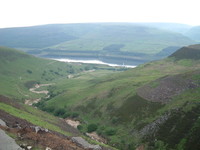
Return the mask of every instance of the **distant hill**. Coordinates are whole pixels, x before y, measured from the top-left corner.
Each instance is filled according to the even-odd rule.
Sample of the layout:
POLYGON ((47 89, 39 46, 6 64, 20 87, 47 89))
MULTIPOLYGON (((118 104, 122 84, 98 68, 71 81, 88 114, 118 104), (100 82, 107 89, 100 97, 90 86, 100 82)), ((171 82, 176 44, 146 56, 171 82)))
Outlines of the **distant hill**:
POLYGON ((178 50, 174 53, 171 55, 169 56, 172 57, 173 57, 178 60, 183 59, 190 59, 199 60, 200 58, 200 45, 190 45, 192 46, 184 47, 178 50))
POLYGON ((59 24, 38 26, 17 28, 10 28, 0 29, 0 45, 18 48, 26 48, 24 49, 33 48, 38 48, 42 49, 47 47, 60 50, 87 51, 101 51, 106 49, 104 48, 114 45, 123 45, 123 47, 117 48, 116 51, 134 52, 145 53, 156 53, 169 46, 182 46, 192 44, 195 42, 179 33, 178 33, 161 29, 163 25, 156 24, 152 25, 145 24, 117 23, 92 23, 90 24, 59 24))
POLYGON ((200 26, 196 26, 192 28, 184 34, 187 36, 190 37, 190 38, 199 42, 200 42, 200 26))
POLYGON ((173 46, 175 47, 171 46, 166 48, 165 48, 154 56, 161 58, 159 57, 162 57, 163 58, 168 56, 172 54, 177 50, 181 48, 179 47, 173 46))
POLYGON ((149 54, 153 53, 158 52, 163 48, 167 47, 168 46, 174 46, 187 45, 192 43, 193 41, 186 37, 180 34, 159 29, 150 27, 146 27, 141 25, 140 26, 132 24, 123 25, 117 24, 115 25, 104 24, 100 25, 93 25, 93 31, 91 27, 91 31, 87 33, 83 36, 76 40, 71 41, 59 44, 59 45, 54 46, 55 49, 72 50, 103 50, 107 47, 113 45, 124 45, 118 51, 133 52, 145 53, 149 54))
POLYGON ((38 26, 28 27, 10 28, 0 29, 0 45, 16 48, 41 48, 53 45, 58 44, 62 42, 66 42, 66 41, 75 39, 77 38, 64 32, 63 31, 62 26, 46 25, 44 26, 38 26))
POLYGON ((185 33, 192 28, 192 26, 184 24, 174 23, 165 23, 159 22, 161 23, 157 22, 159 23, 141 23, 141 25, 145 25, 151 27, 162 29, 166 30, 180 33, 184 34, 185 33))
POLYGON ((180 24, 148 23, 83 23, 81 24, 57 24, 37 26, 30 27, 10 28, 0 29, 0 45, 17 48, 32 54, 42 57, 85 59, 97 59, 108 63, 112 63, 132 65, 136 65, 140 64, 163 57, 168 57, 163 52, 160 56, 155 54, 168 47, 181 47, 197 43, 180 33, 178 30, 189 28, 189 26, 180 24))

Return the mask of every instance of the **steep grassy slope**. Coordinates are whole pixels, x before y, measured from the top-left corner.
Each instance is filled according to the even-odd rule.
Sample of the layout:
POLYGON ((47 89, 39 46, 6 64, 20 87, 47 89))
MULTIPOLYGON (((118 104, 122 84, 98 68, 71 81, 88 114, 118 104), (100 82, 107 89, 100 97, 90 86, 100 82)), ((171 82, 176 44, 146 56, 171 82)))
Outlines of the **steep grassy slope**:
POLYGON ((67 79, 70 74, 72 75, 92 69, 106 69, 102 72, 106 72, 108 73, 113 71, 108 71, 109 67, 101 66, 97 67, 93 65, 70 64, 64 63, 59 62, 54 60, 44 59, 38 58, 28 55, 24 53, 10 48, 0 47, 0 83, 1 81, 0 88, 0 94, 3 95, 18 99, 25 99, 37 97, 41 97, 41 95, 35 94, 29 91, 29 87, 30 88, 36 83, 53 83, 57 82, 53 80, 58 80, 63 78, 67 79))
POLYGON ((188 47, 184 47, 180 49, 171 55, 170 57, 173 57, 178 60, 185 59, 199 60, 200 58, 199 49, 200 45, 192 45, 188 47))
POLYGON ((62 124, 64 124, 62 120, 59 120, 59 118, 57 118, 44 112, 37 110, 32 107, 20 104, 14 101, 3 96, 0 96, 0 110, 3 111, 4 111, 14 116, 19 118, 24 119, 33 124, 41 127, 50 129, 51 130, 56 131, 63 134, 70 136, 74 131, 74 135, 79 134, 77 131, 72 128, 69 127, 64 129, 62 124), (67 132, 66 129, 69 129, 67 132), (60 125, 62 126, 59 126, 60 125))
MULTIPOLYGON (((95 73, 86 74, 73 79, 58 83, 58 90, 60 86, 67 91, 47 101, 41 102, 36 106, 53 114, 56 109, 65 109, 65 116, 69 116, 71 112, 78 114, 83 126, 82 131, 85 132, 88 124, 93 123, 97 124, 98 126, 97 132, 108 139, 110 144, 114 144, 121 149, 133 149, 140 145, 146 145, 148 149, 165 148, 178 149, 178 147, 188 147, 184 149, 188 149, 192 147, 191 142, 190 136, 191 134, 194 140, 198 140, 200 138, 195 135, 193 129, 198 130, 200 125, 198 120, 199 112, 198 105, 197 107, 199 96, 199 73, 200 63, 199 59, 186 58, 177 60, 175 56, 163 60, 149 63, 140 66, 134 69, 121 73, 106 77, 94 78, 95 73), (187 115, 194 111, 198 114, 192 114, 193 121, 190 125, 188 124, 191 120, 187 115), (180 115, 184 116, 179 119, 180 123, 170 122, 180 115), (186 124, 180 131, 179 129, 183 120, 186 124), (181 134, 178 139, 177 135, 183 132, 187 132, 185 134, 181 134), (169 122, 171 128, 165 128, 169 122), (176 137, 176 143, 172 142, 176 137), (175 113, 176 116, 170 115, 175 113), (187 117, 188 121, 184 121, 187 117), (157 138, 158 142, 154 142, 157 138), (171 133, 175 136, 170 136, 171 133), (161 135, 167 135, 164 137, 161 135), (147 91, 146 93, 142 91, 147 91)), ((200 54, 200 49, 196 51, 200 54)), ((188 47, 184 50, 189 51, 188 47)))
MULTIPOLYGON (((8 135, 15 139, 18 144, 23 148, 30 147, 35 150, 43 150, 49 148, 57 150, 73 150, 75 149, 80 150, 87 149, 79 144, 72 141, 72 137, 82 137, 86 139, 88 137, 83 136, 78 130, 72 127, 63 119, 56 117, 27 105, 20 104, 14 100, 0 95, 0 119, 6 123, 6 127, 1 125, 0 124, 0 129, 5 131, 8 135)), ((97 144, 101 145, 101 150, 106 150, 110 149, 117 150, 112 147, 105 144, 99 143, 90 139, 90 143, 97 144)), ((2 143, 4 147, 10 147, 6 143, 2 143)))
POLYGON ((1 47, 0 50, 0 68, 1 66, 0 74, 1 86, 0 84, 1 94, 9 96, 14 96, 15 98, 30 97, 26 95, 31 94, 30 96, 33 96, 28 90, 29 87, 24 86, 32 83, 47 82, 52 82, 51 80, 55 78, 57 76, 63 76, 67 74, 68 69, 70 66, 63 64, 60 63, 60 67, 58 62, 50 60, 46 60, 34 57, 18 51, 9 48, 1 47), (59 69, 59 74, 54 73, 56 73, 59 69))

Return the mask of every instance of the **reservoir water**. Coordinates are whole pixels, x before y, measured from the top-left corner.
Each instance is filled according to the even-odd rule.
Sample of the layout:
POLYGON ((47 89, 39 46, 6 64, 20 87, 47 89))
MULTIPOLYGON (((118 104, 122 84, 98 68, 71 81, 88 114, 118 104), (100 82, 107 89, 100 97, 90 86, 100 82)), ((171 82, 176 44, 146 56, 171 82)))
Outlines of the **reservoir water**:
POLYGON ((58 58, 51 58, 51 59, 63 62, 67 62, 82 63, 95 64, 99 64, 106 65, 114 67, 121 67, 130 68, 134 68, 137 66, 123 64, 119 65, 121 64, 114 64, 106 63, 102 61, 98 60, 78 60, 72 59, 58 58))

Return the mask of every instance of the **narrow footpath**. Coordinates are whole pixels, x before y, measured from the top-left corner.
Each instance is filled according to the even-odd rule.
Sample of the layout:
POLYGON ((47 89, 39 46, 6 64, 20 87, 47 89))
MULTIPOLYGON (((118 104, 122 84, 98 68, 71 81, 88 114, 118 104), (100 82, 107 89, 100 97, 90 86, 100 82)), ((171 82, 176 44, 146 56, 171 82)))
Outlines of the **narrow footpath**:
MULTIPOLYGON (((48 90, 44 90, 38 91, 37 89, 41 87, 53 85, 52 83, 50 84, 37 84, 32 88, 29 89, 29 91, 30 91, 37 94, 44 94, 47 96, 44 98, 49 98, 49 94, 48 96, 49 91, 48 90)), ((29 99, 25 100, 25 104, 28 105, 33 105, 34 103, 38 103, 41 99, 42 98, 39 98, 35 99, 29 99)))

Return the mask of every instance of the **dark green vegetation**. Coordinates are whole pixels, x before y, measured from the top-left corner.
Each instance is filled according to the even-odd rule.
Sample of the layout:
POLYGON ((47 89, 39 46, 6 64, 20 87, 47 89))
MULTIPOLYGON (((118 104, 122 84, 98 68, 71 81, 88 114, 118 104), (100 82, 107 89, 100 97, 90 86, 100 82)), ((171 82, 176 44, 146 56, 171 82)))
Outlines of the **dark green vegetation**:
MULTIPOLYGON (((95 131, 100 135, 107 139, 109 145, 113 145, 117 148, 122 149, 135 149, 140 146, 150 150, 159 149, 167 149, 178 150, 183 149, 187 150, 194 149, 198 149, 200 137, 199 138, 200 122, 200 100, 200 61, 197 57, 200 53, 199 45, 193 45, 188 47, 184 47, 165 59, 144 64, 132 69, 122 72, 113 71, 108 68, 101 66, 92 66, 97 67, 95 71, 83 71, 84 65, 70 65, 74 70, 73 78, 66 78, 71 73, 65 72, 70 70, 69 64, 61 63, 50 60, 45 60, 37 58, 9 49, 1 48, 2 54, 7 50, 14 59, 15 64, 11 63, 11 59, 1 59, 1 65, 5 67, 1 71, 1 80, 7 84, 13 83, 20 87, 21 92, 37 97, 37 95, 27 90, 36 82, 45 83, 55 83, 47 88, 50 92, 50 97, 42 100, 34 106, 57 116, 65 118, 67 117, 79 120, 82 124, 77 127, 82 133, 95 131), (31 66, 34 62, 29 63, 32 59, 37 60, 39 70, 31 66), (18 70, 11 71, 19 63, 18 70), (20 77, 21 74, 20 83, 16 79, 20 77), (45 77, 42 75, 46 69, 45 77), (67 69, 61 68, 69 66, 67 69), (149 92, 140 92, 145 90, 149 92), (59 63, 59 69, 57 68, 59 63)), ((1 94, 11 97, 15 97, 22 102, 27 97, 18 93, 16 88, 1 86, 1 94), (8 94, 7 90, 11 90, 8 94)), ((122 45, 113 45, 105 49, 110 49, 124 46, 122 45)))
MULTIPOLYGON (((123 62, 126 64, 140 64, 152 60, 160 58, 159 55, 153 56, 157 53, 170 46, 176 46, 180 47, 191 44, 196 42, 182 34, 184 29, 185 33, 188 29, 189 31, 190 26, 178 24, 154 24, 148 23, 144 24, 136 23, 92 23, 90 24, 67 24, 47 25, 30 27, 16 28, 0 29, 0 45, 17 48, 21 49, 28 52, 28 53, 44 57, 51 57, 58 58, 62 57, 81 59, 97 59, 105 61, 111 63, 115 63, 122 64, 123 62)), ((165 53, 164 57, 168 56, 165 53)))
POLYGON ((98 127, 97 126, 96 124, 89 124, 87 128, 87 132, 90 133, 96 131, 98 127))

